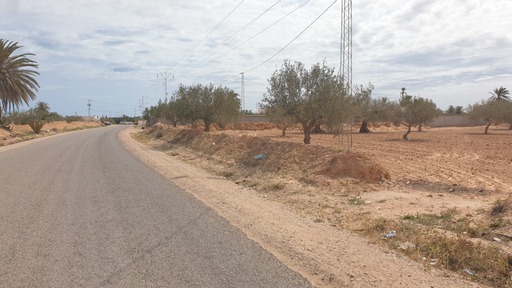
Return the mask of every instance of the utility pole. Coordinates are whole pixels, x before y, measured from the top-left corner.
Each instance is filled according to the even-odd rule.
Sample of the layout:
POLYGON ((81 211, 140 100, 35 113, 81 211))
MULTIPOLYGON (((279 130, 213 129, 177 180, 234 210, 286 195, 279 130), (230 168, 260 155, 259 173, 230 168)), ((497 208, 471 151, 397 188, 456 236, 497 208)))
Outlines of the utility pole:
POLYGON ((140 108, 141 112, 141 117, 143 116, 144 108, 145 108, 144 105, 144 96, 141 96, 140 108))
POLYGON ((242 112, 245 112, 245 89, 244 72, 241 72, 241 105, 242 112))
POLYGON ((341 46, 340 51, 340 72, 346 88, 350 95, 352 95, 352 0, 341 0, 341 37, 340 42, 341 46))
MULTIPOLYGON (((352 0, 341 0, 341 24, 340 47, 340 71, 343 83, 349 96, 352 96, 352 0)), ((353 123, 351 123, 350 126, 348 146, 349 151, 352 147, 352 127, 353 123)))
POLYGON ((92 116, 91 115, 91 101, 93 100, 88 100, 88 105, 87 103, 88 109, 88 117, 92 116))
POLYGON ((157 73, 157 79, 162 78, 164 79, 164 83, 163 84, 165 88, 165 99, 167 103, 168 96, 167 83, 167 79, 171 77, 174 79, 174 74, 166 72, 160 72, 162 73, 157 73))

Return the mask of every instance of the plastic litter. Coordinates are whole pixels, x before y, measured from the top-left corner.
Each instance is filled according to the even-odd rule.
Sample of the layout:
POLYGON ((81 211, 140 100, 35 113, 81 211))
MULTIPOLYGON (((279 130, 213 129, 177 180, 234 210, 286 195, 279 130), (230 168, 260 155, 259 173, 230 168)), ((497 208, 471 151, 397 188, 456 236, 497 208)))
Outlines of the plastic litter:
POLYGON ((467 269, 463 269, 462 271, 467 274, 471 276, 474 276, 476 273, 472 271, 467 269))
POLYGON ((391 231, 384 236, 387 238, 392 238, 396 236, 396 232, 397 231, 393 230, 391 231))
POLYGON ((260 154, 254 157, 259 160, 264 159, 264 155, 262 154, 260 154))

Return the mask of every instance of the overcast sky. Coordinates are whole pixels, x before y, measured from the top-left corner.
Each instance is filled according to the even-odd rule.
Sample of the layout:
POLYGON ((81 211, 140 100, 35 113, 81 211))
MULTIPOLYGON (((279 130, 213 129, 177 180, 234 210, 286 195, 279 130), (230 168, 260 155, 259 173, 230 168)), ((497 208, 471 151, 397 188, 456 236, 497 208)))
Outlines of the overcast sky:
MULTIPOLYGON (((246 0, 117 0, 0 0, 0 38, 17 42, 24 47, 22 51, 37 54, 32 58, 39 63, 39 91, 37 101, 47 102, 52 110, 64 115, 88 115, 87 103, 91 100, 91 115, 140 115, 142 99, 144 106, 155 105, 159 99, 165 97, 164 77, 167 77, 169 97, 179 84, 222 84, 240 93, 241 85, 240 73, 245 71, 245 108, 255 111, 266 90, 268 78, 286 59, 303 62, 308 66, 325 60, 329 66, 340 68, 340 1, 328 0, 246 0), (296 37, 318 18, 316 22, 279 54, 268 60, 296 37)), ((512 89, 512 0, 355 0, 353 4, 353 83, 366 85, 369 81, 375 85, 374 96, 398 99, 401 87, 406 87, 409 94, 430 98, 443 110, 451 104, 463 106, 488 98, 495 87, 503 86, 512 89)))

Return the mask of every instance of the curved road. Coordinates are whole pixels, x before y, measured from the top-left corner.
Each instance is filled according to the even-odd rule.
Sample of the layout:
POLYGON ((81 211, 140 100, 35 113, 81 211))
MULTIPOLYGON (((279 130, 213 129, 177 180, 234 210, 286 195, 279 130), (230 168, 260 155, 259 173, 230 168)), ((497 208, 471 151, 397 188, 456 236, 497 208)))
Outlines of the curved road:
POLYGON ((311 287, 306 279, 292 271, 209 208, 162 177, 124 149, 115 137, 122 127, 106 127, 96 129, 67 133, 20 145, 0 147, 0 287, 311 287))

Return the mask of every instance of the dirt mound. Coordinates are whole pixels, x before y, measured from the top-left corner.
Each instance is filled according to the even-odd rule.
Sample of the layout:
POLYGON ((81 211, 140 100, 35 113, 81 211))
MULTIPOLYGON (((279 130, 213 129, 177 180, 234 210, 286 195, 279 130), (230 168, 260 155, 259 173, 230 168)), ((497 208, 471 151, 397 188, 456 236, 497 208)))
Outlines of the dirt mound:
POLYGON ((327 165, 327 167, 318 172, 317 175, 324 175, 333 178, 342 178, 347 177, 364 180, 365 182, 376 183, 386 180, 390 180, 390 173, 379 164, 372 161, 370 159, 359 153, 348 151, 340 155, 334 156, 327 165))
POLYGON ((297 179, 305 179, 311 175, 324 176, 330 178, 353 178, 369 183, 377 183, 391 178, 389 172, 379 164, 359 153, 350 151, 341 153, 334 148, 315 145, 310 145, 281 141, 275 141, 267 137, 259 137, 247 135, 234 135, 220 132, 216 133, 205 133, 198 129, 188 129, 180 130, 174 129, 175 133, 167 143, 184 146, 201 152, 221 162, 231 165, 237 165, 247 170, 253 170, 275 173, 281 173, 293 176, 297 179))

